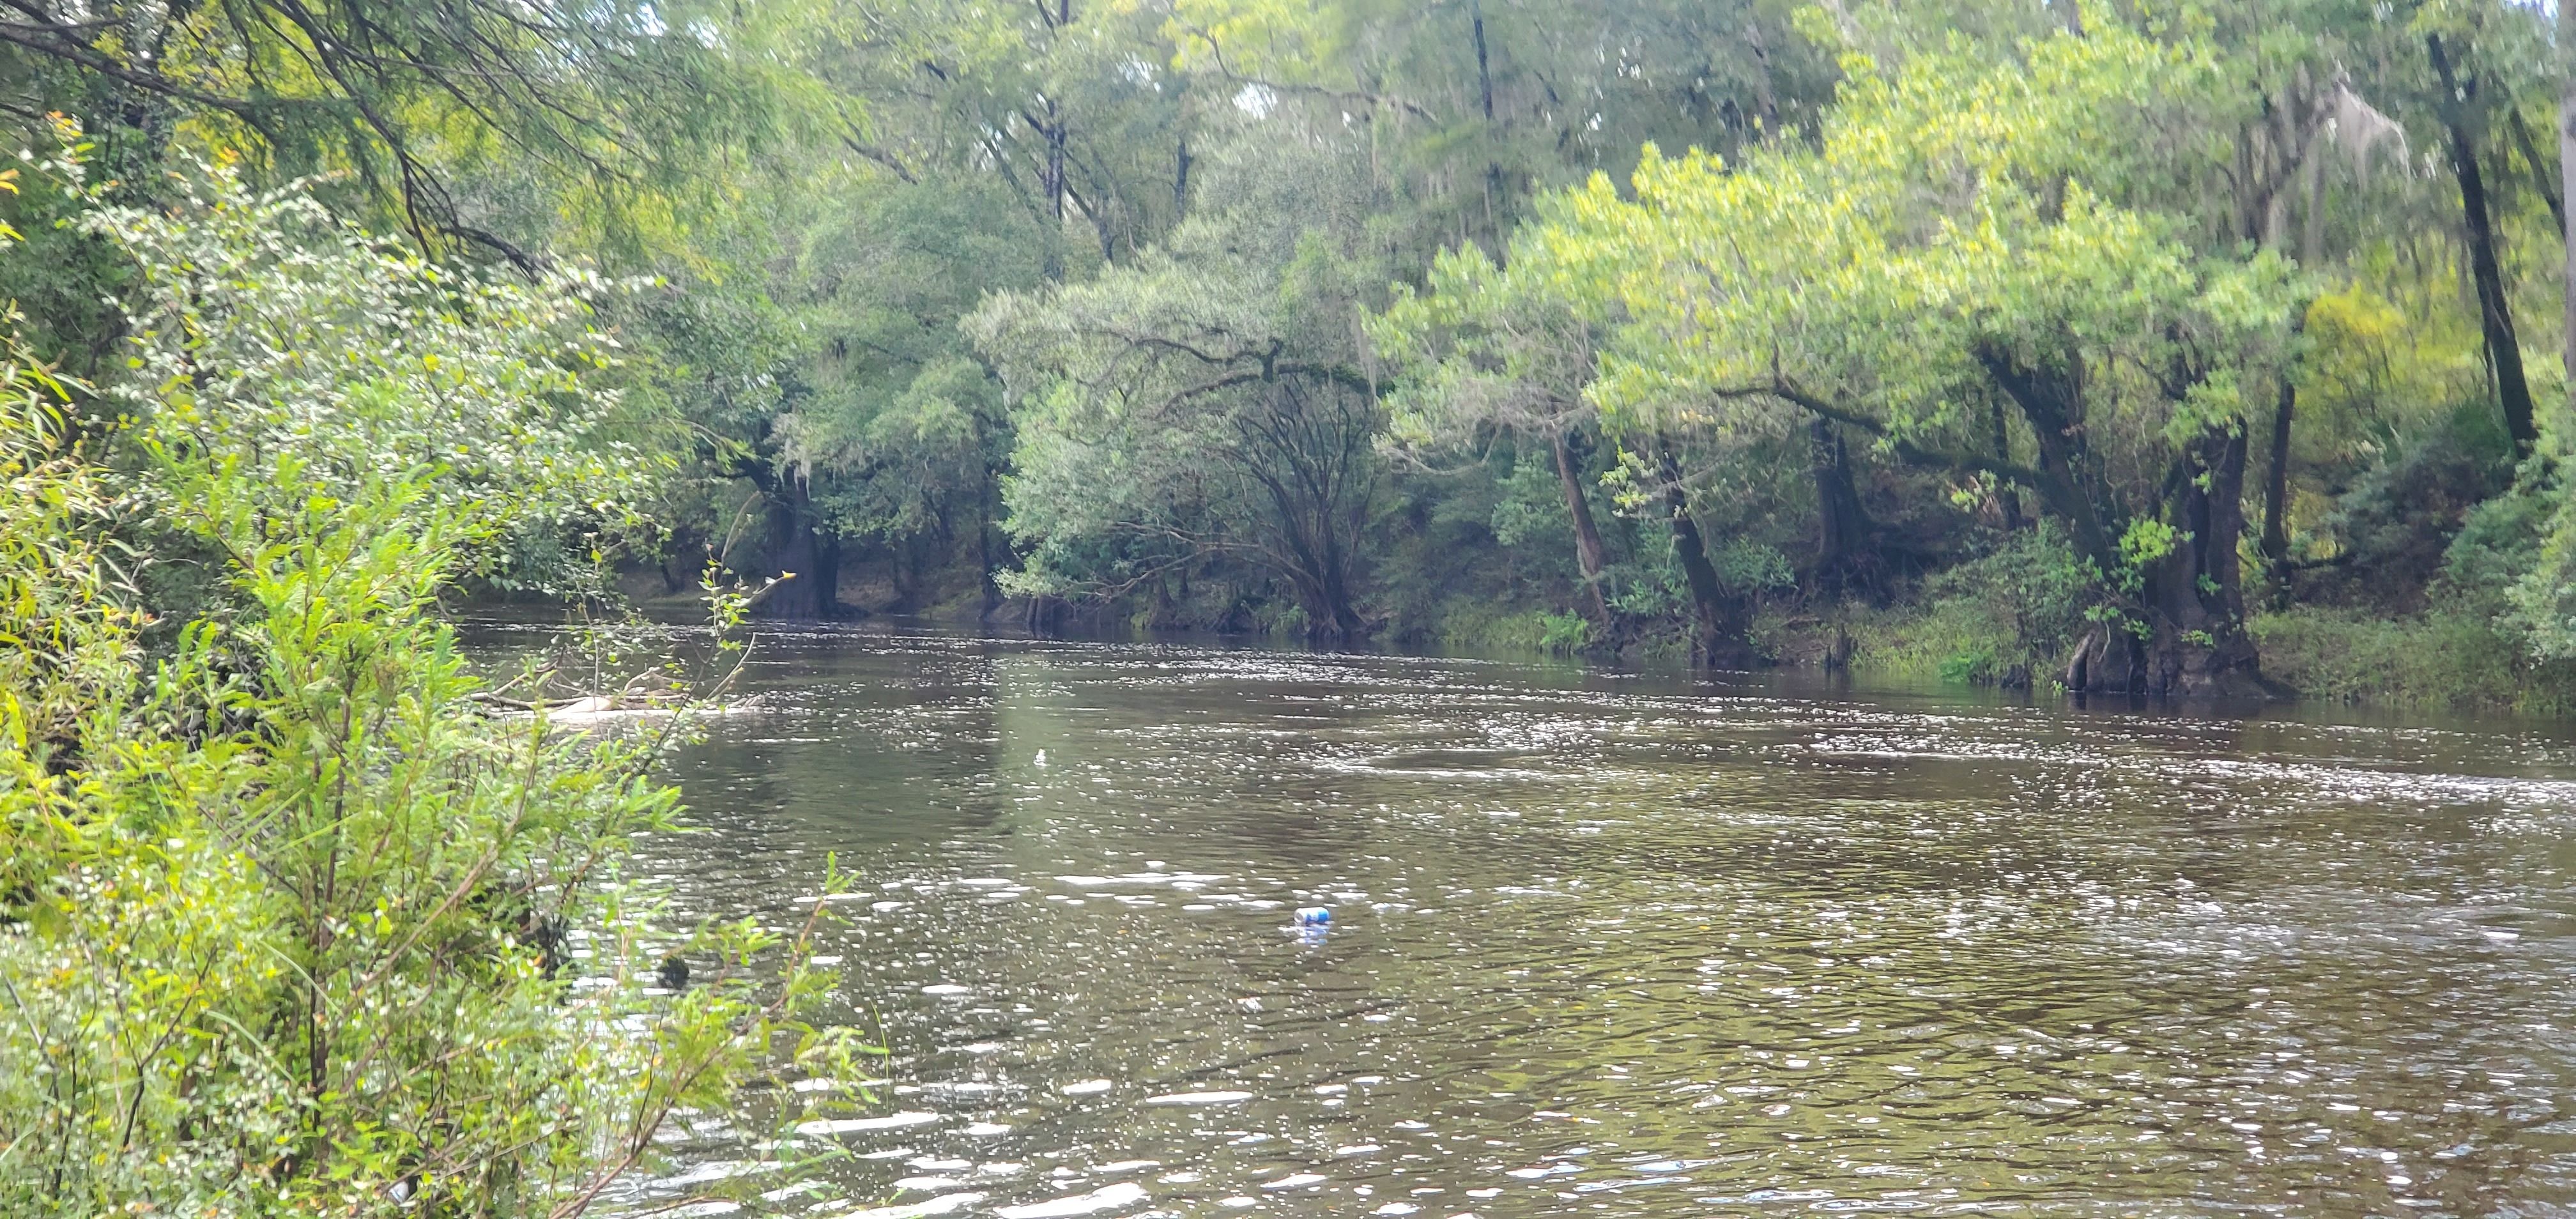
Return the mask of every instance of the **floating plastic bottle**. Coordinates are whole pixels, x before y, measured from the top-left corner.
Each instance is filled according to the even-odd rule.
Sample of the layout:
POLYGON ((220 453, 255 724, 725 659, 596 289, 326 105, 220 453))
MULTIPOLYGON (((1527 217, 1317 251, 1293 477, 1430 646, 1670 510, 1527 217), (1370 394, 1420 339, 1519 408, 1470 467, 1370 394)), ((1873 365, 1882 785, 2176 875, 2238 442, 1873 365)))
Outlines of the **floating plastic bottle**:
POLYGON ((1328 908, 1319 906, 1298 908, 1294 913, 1296 925, 1303 927, 1324 927, 1330 924, 1332 916, 1328 908))

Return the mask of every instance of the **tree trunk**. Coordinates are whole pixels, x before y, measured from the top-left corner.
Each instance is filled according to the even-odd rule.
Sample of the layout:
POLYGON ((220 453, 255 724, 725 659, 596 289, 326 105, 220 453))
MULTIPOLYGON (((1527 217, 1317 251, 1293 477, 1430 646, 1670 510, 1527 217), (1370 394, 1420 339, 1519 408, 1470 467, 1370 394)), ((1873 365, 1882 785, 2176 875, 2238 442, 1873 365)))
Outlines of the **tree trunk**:
POLYGON ((2118 544, 2112 530, 2109 497, 2093 466, 2083 427, 2084 374, 2080 354, 2066 353, 2053 368, 2047 362, 2027 363, 2015 352, 1996 347, 1983 347, 1975 354, 1992 379, 2021 412, 2033 436, 2037 453, 2037 492, 2043 504, 2067 523, 2075 548, 2107 575, 2116 569, 2120 558, 2118 544))
POLYGON ((1375 400, 1328 384, 1316 387, 1284 378, 1269 382, 1268 408, 1242 412, 1233 421, 1242 445, 1234 451, 1244 477, 1263 491, 1273 509, 1263 523, 1265 564, 1292 589, 1307 617, 1311 642, 1345 644, 1364 637, 1369 627, 1354 605, 1376 480, 1370 469, 1375 400))
POLYGON ((814 620, 830 617, 835 609, 838 556, 837 540, 818 537, 806 479, 793 474, 755 476, 767 503, 768 547, 765 574, 784 581, 761 599, 756 611, 763 617, 790 620, 814 620))
POLYGON ((1818 544, 1814 579, 1819 590, 1840 593, 1874 590, 1877 584, 1876 555, 1870 541, 1871 528, 1855 484, 1845 443, 1833 422, 1817 417, 1810 424, 1814 484, 1817 498, 1818 544))
MULTIPOLYGON (((2576 9, 2563 2, 2558 5, 2556 42, 2562 75, 2558 127, 2562 200, 2576 201, 2576 9)), ((2576 221, 2564 225, 2564 344, 2562 356, 2568 385, 2576 388, 2576 221)))
POLYGON ((997 565, 994 555, 996 526, 979 507, 978 516, 978 571, 981 602, 978 621, 988 620, 1004 600, 996 578, 997 565))
POLYGON ((1489 63, 1485 26, 1479 0, 1470 0, 1471 35, 1477 61, 1481 111, 1484 121, 1490 126, 1495 120, 1494 96, 1489 63))
POLYGON ((2533 404, 2502 279, 2492 220, 2479 163, 2479 146, 2467 111, 2476 104, 2477 79, 2471 77, 2464 87, 2456 78, 2439 35, 2427 34, 2427 46, 2447 103, 2439 107, 2451 142, 2455 174, 2459 184, 2475 289, 2479 300, 2482 328, 2505 424, 2519 454, 2529 454, 2537 439, 2533 404))
MULTIPOLYGON (((2263 489, 2264 517, 2258 550, 2263 559, 2267 603, 2274 609, 2287 608, 2291 599, 2291 572, 2287 523, 2290 450, 2297 398, 2295 361, 2285 361, 2279 376, 2263 489)), ((2304 330, 2308 301, 2304 297, 2295 302, 2291 325, 2289 347, 2294 354, 2304 330)), ((2317 203, 2312 192, 2311 208, 2317 203)))
POLYGON ((1368 633, 1366 622, 1357 611, 1346 579, 1338 567, 1327 575, 1321 592, 1328 617, 1326 624, 1317 634, 1317 641, 1337 645, 1344 645, 1362 641, 1368 633))
POLYGON ((2080 643, 2062 678, 2068 690, 2184 697, 2266 697, 2273 691, 2260 676, 2256 648, 2244 628, 2241 566, 2236 549, 2244 526, 2242 498, 2248 446, 2241 429, 2211 428, 2188 445, 2168 508, 2181 535, 2170 552, 2144 567, 2134 624, 2115 621, 2097 624, 2080 643))
POLYGON ((809 518, 808 529, 814 539, 815 551, 813 589, 819 603, 818 618, 833 618, 842 616, 845 608, 836 599, 844 545, 839 534, 814 528, 809 518))
POLYGON ((2535 191, 2542 196, 2552 215, 2553 227, 2564 233, 2567 221, 2563 197, 2558 184, 2552 181, 2535 140, 2522 116, 2520 109, 2517 105, 2507 111, 2508 130, 2525 163, 2535 191))
POLYGON ((1030 598, 1026 608, 1024 627, 1032 636, 1051 637, 1061 634, 1068 624, 1071 614, 1071 606, 1061 598, 1039 593, 1030 598))
POLYGON ((1606 633, 1614 623, 1606 600, 1604 577, 1607 565, 1606 550, 1583 488, 1580 469, 1566 431, 1558 430, 1552 436, 1554 458, 1575 533, 1578 561, 1593 610, 1595 623, 1606 633))
MULTIPOLYGON (((1043 97, 1042 104, 1047 120, 1040 133, 1046 147, 1044 175, 1052 218, 1060 222, 1065 218, 1068 186, 1066 122, 1059 113, 1056 99, 1051 94, 1043 97)), ((1070 0, 1058 0, 1051 24, 1054 34, 1061 40, 1070 24, 1070 0)), ((1045 15, 1045 6, 1040 4, 1040 13, 1045 15)))
POLYGON ((1307 633, 1310 644, 1341 646, 1364 639, 1367 625, 1354 606, 1346 553, 1335 534, 1328 508, 1311 544, 1300 538, 1291 543, 1300 560, 1288 574, 1308 617, 1307 633))
POLYGON ((1693 661, 1711 668, 1745 670, 1756 667, 1757 658, 1748 640, 1749 617, 1739 599, 1729 596, 1710 559, 1704 541, 1689 510, 1677 460, 1668 446, 1660 452, 1666 504, 1676 557, 1682 566, 1694 605, 1693 661))
POLYGON ((2311 153, 2303 167, 2306 184, 2306 203, 2302 218, 2302 239, 2299 257, 2301 269, 2314 273, 2323 270, 2325 157, 2311 153))
MULTIPOLYGON (((2011 480, 2000 480, 1997 493, 1998 506, 2004 529, 2008 534, 2021 530, 2024 525, 2021 502, 2018 487, 2011 480)), ((2009 430, 2002 400, 1996 397, 1990 403, 1991 439, 1996 460, 2009 464, 2012 458, 2009 430)))
POLYGON ((1504 194, 1502 173, 1496 153, 1499 140, 1485 26, 1479 0, 1470 0, 1471 36, 1477 63, 1481 109, 1488 160, 1485 187, 1486 222, 1492 253, 1499 259, 1504 245, 1502 226, 1495 213, 1498 198, 1504 194))
MULTIPOLYGON (((2289 452, 2296 401, 2296 385, 2288 368, 2281 371, 2271 432, 2264 489, 2264 522, 2258 548, 2264 560, 2269 602, 2276 608, 2286 607, 2290 599, 2290 566, 2287 516, 2289 452)), ((2300 323, 2294 320, 2294 335, 2300 323)))
POLYGON ((1341 645, 1357 641, 1366 635, 1366 623, 1355 607, 1351 589, 1350 553, 1336 527, 1338 512, 1328 496, 1316 496, 1320 503, 1304 503, 1279 479, 1256 475, 1256 479, 1270 494, 1278 514, 1276 527, 1280 556, 1273 569, 1286 579, 1307 619, 1307 638, 1311 644, 1341 645))
POLYGON ((1780 127, 1772 61, 1758 19, 1746 24, 1747 46, 1755 62, 1756 71, 1752 76, 1760 126, 1758 142, 1767 145, 1776 138, 1780 127))
MULTIPOLYGON (((2068 691, 2200 696, 2267 696, 2253 643, 2244 630, 2242 575, 2236 549, 2244 527, 2243 504, 2247 444, 2241 427, 2207 429, 2186 446, 2160 514, 2182 534, 2170 553, 2144 566, 2135 598, 2120 598, 2120 617, 2098 623, 2082 637, 2060 677, 2068 691)), ((2006 349, 1986 348, 1977 355, 1997 384, 2021 409, 2038 443, 2041 500, 2068 524, 2078 551, 2110 578, 2123 571, 2122 541, 2128 526, 2113 496, 2092 473, 2082 434, 2084 378, 2080 357, 2067 353, 2055 364, 2028 364, 2006 349)))
POLYGON ((666 595, 678 595, 695 584, 700 572, 690 567, 687 558, 693 540, 702 558, 712 551, 696 528, 681 528, 673 531, 666 539, 662 554, 655 565, 664 585, 666 595))
POLYGON ((2233 142, 2234 170, 2232 176, 2235 185, 2234 200, 2237 231, 2246 241, 2259 241, 2263 239, 2262 226, 2265 201, 2259 194, 2262 175, 2256 161, 2254 130, 2250 124, 2240 124, 2233 142))

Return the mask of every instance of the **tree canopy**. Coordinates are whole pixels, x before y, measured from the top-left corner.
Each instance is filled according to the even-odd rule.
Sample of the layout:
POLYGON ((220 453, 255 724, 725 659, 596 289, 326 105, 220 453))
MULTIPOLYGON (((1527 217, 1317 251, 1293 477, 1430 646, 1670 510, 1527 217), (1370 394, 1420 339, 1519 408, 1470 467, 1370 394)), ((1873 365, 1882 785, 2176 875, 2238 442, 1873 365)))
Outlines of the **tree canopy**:
POLYGON ((0 1200, 24 1208, 573 1215, 652 1155, 662 1118, 768 1080, 756 1115, 788 1125, 865 1102, 857 1043, 803 1023, 832 985, 795 932, 657 926, 656 886, 618 872, 635 836, 676 827, 676 795, 650 777, 689 712, 730 688, 745 620, 894 616, 969 631, 1215 630, 1339 647, 1513 648, 1736 669, 1806 664, 2090 696, 2433 698, 2561 711, 2576 705, 2576 378, 2567 175, 2576 171, 2576 19, 2491 1, 2230 0, 2166 13, 2083 1, 1441 0, 678 0, 0 0, 0 120, 22 152, 0 189, 0 982, 0 1200), (498 602, 559 607, 579 620, 547 658, 488 673, 448 614, 498 602), (631 613, 708 621, 700 667, 642 664, 599 622, 631 613), (655 728, 590 732, 569 694, 655 728))
MULTIPOLYGON (((687 596, 702 562, 764 582, 763 614, 962 613, 1054 629, 1078 620, 1425 640, 1512 618, 1608 649, 1664 648, 1749 665, 1807 646, 1769 626, 1916 604, 1949 572, 2039 545, 2089 590, 2074 634, 2014 635, 1987 676, 2105 689, 2262 693, 2259 620, 2306 605, 2419 613, 2460 598, 2533 666, 2561 654, 2555 468, 2563 400, 2564 224, 2552 27, 2510 5, 2257 0, 2159 17, 2092 5, 1203 1, 565 6, 259 3, 18 7, 0 21, 25 143, 45 144, 52 110, 86 123, 94 188, 141 218, 169 205, 191 159, 221 160, 262 189, 318 172, 311 205, 369 230, 380 271, 470 293, 577 283, 611 335, 608 424, 564 452, 614 468, 631 596, 687 596), (2449 555, 2482 512, 2521 523, 2510 562, 2449 555)), ((29 339, 83 374, 150 292, 70 194, 30 179, 7 215, 27 235, 29 339)), ((501 590, 579 540, 526 524, 473 579, 501 590)), ((319 224, 282 210, 243 223, 319 224)))

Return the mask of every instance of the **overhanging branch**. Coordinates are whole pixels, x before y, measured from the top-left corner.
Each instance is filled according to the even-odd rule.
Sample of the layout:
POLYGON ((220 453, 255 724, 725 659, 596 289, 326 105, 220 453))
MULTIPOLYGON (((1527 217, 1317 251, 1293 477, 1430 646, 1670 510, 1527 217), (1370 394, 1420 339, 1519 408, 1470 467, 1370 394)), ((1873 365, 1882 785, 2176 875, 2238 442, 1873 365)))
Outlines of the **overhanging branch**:
POLYGON ((1892 432, 1883 421, 1836 405, 1780 377, 1766 384, 1712 389, 1713 396, 1723 399, 1769 398, 1803 409, 1822 418, 1856 427, 1886 442, 1890 450, 1907 463, 1918 466, 1987 473, 2035 488, 2046 484, 2040 472, 2002 459, 1971 453, 1953 453, 1924 448, 1892 432))

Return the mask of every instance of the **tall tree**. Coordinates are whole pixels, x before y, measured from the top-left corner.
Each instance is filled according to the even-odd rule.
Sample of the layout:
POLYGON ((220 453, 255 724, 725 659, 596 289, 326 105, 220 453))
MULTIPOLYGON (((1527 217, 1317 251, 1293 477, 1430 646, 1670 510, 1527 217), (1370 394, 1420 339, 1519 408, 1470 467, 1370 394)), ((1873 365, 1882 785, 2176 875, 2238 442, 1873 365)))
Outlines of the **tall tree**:
POLYGON ((979 589, 991 609, 993 572, 1013 562, 997 526, 1012 434, 997 380, 957 327, 989 292, 1086 279, 1167 231, 1188 199, 1187 80, 1169 69, 1158 18, 1121 6, 1060 0, 1024 6, 914 0, 868 6, 784 6, 782 54, 804 80, 802 140, 780 155, 780 171, 745 192, 762 201, 719 235, 725 247, 705 273, 678 267, 688 298, 663 314, 671 349, 697 372, 682 389, 709 442, 702 471, 725 486, 693 507, 676 540, 684 550, 703 543, 746 574, 799 577, 777 586, 757 608, 779 618, 839 615, 843 575, 894 591, 878 608, 928 609, 979 589))
POLYGON ((2497 398, 2509 434, 2518 450, 2528 453, 2538 439, 2533 404, 2509 297, 2503 278, 2495 220, 2482 165, 2482 144, 2490 111, 2483 79, 2473 70, 2453 64, 2455 46, 2446 45, 2442 32, 2427 30, 2424 40, 2438 86, 2432 107, 2448 139, 2449 160, 2459 191, 2473 284, 2497 398))
POLYGON ((2214 65, 2205 46, 2159 44, 2105 19, 2080 36, 2064 33, 2028 42, 2019 60, 1918 52, 1893 71, 1854 77, 1817 150, 1759 151, 1730 166, 1705 156, 1646 161, 1631 204, 1598 180, 1581 194, 1562 238, 1567 281, 1616 294, 1632 317, 1593 392, 1608 407, 1674 428, 1775 429, 1782 409, 1859 428, 1905 462, 1999 475, 2034 489, 2099 574, 2115 613, 2071 659, 2064 679, 2071 688, 2217 693, 2259 688, 2235 558, 2245 466, 2242 379, 2287 330, 2287 266, 2267 251, 2246 259, 2233 238, 2156 207, 2174 149, 2149 141, 2107 150, 2090 133, 2115 129, 2172 130, 2213 114, 2214 65), (2007 401, 2032 435, 2037 462, 2026 467, 1995 457, 1963 401, 2007 401))
MULTIPOLYGON (((1437 246, 1475 240, 1497 258, 1538 192, 1580 181, 1594 171, 1628 172, 1646 142, 1729 151, 1787 126, 1812 126, 1836 73, 1832 61, 1793 28, 1796 6, 1764 0, 1729 0, 1718 4, 1641 0, 1481 0, 1466 6, 1368 0, 1286 5, 1273 0, 1178 0, 1168 31, 1183 68, 1237 90, 1342 113, 1369 128, 1368 155, 1384 171, 1408 180, 1407 192, 1424 214, 1418 233, 1437 246)), ((1415 266, 1427 265, 1432 248, 1420 248, 1415 266)))
POLYGON ((899 0, 833 12, 818 23, 801 59, 844 105, 836 144, 914 185, 943 172, 966 172, 998 180, 1036 221, 1060 228, 1070 224, 1089 234, 1090 260, 1078 249, 1052 254, 1054 278, 1079 278, 1095 265, 1131 254, 1170 228, 1188 199, 1189 131, 1194 98, 1187 77, 1175 72, 1160 18, 1137 7, 1092 0, 1042 0, 1026 5, 992 5, 963 0, 899 0))
POLYGON ((793 86, 765 53, 766 30, 733 4, 631 0, 578 4, 555 0, 230 0, 222 2, 19 0, 0 16, 0 111, 25 124, 58 109, 83 118, 103 145, 100 169, 134 190, 159 191, 167 146, 193 129, 208 142, 256 154, 276 177, 345 168, 383 211, 427 247, 475 246, 533 269, 541 255, 531 234, 497 221, 492 201, 459 189, 460 178, 484 168, 536 175, 556 201, 623 227, 652 224, 677 191, 703 179, 703 160, 758 146, 793 86))
POLYGON ((1346 139, 1280 114, 1257 120, 1207 154, 1201 208, 1163 244, 1088 284, 997 296, 969 323, 980 347, 1005 368, 1020 436, 1009 487, 1010 529, 1033 548, 1015 586, 1036 594, 1116 594, 1220 556, 1248 562, 1285 585, 1316 640, 1343 643, 1369 631, 1359 605, 1367 532, 1380 500, 1381 463, 1374 450, 1383 412, 1359 342, 1363 313, 1378 302, 1390 269, 1358 220, 1387 205, 1346 139))
POLYGON ((1599 436, 1599 417, 1584 393, 1596 370, 1598 344, 1611 328, 1611 317, 1553 289, 1540 276, 1545 259, 1518 256, 1545 231, 1533 225, 1515 235, 1515 256, 1502 266, 1471 244, 1438 256, 1422 294, 1400 285, 1393 305, 1370 325, 1379 353, 1395 364, 1394 437, 1399 445, 1425 460, 1476 447, 1500 431, 1548 453, 1566 508, 1587 609, 1603 639, 1616 636, 1618 625, 1606 588, 1609 555, 1591 503, 1592 487, 1576 451, 1586 438, 1599 436))
MULTIPOLYGON (((2221 72, 2239 83, 2232 158, 2224 168, 2240 237, 2285 256, 2293 254, 2313 285, 2321 287, 2328 272, 2325 247, 2329 149, 2336 146, 2349 155, 2357 184, 2366 184, 2378 149, 2393 144, 2400 173, 2405 165, 2407 140, 2402 127, 2362 97, 2345 63, 2374 57, 2388 39, 2377 22, 2357 23, 2336 5, 2250 4, 2230 10, 2222 27, 2221 72)), ((2282 366, 2272 371, 2273 391, 2261 491, 2262 517, 2258 542, 2270 604, 2286 604, 2292 567, 2289 504, 2292 438, 2298 407, 2297 353, 2305 308, 2292 311, 2292 331, 2282 366)))
POLYGON ((2556 126, 2561 175, 2561 234, 2564 244, 2562 298, 2564 303, 2562 355, 2566 384, 2576 387, 2576 219, 2570 219, 2571 211, 2565 204, 2576 199, 2576 15, 2567 4, 2557 5, 2555 34, 2559 73, 2559 117, 2556 126))

